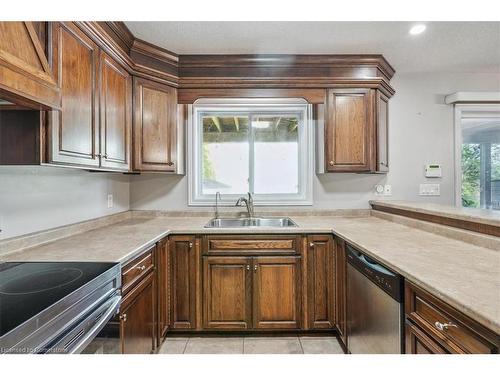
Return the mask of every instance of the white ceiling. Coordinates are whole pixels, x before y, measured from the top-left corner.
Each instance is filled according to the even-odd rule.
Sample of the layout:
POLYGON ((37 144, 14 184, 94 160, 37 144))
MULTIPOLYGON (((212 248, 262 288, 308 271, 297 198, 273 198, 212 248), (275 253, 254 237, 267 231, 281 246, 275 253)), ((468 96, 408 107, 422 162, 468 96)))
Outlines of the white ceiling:
POLYGON ((500 73, 500 22, 426 22, 427 29, 423 34, 412 36, 407 32, 414 22, 125 22, 135 36, 179 54, 383 54, 398 73, 419 72, 475 72, 500 73))

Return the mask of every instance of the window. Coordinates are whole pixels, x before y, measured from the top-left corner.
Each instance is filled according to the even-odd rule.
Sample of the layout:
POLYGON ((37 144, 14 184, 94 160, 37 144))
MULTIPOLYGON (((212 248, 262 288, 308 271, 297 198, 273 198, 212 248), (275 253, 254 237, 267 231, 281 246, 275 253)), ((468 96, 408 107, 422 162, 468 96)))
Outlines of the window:
POLYGON ((189 205, 213 205, 216 191, 222 193, 222 203, 233 204, 237 198, 249 192, 253 193, 255 205, 312 205, 312 127, 310 119, 310 106, 302 99, 283 100, 271 99, 238 100, 234 99, 216 100, 207 99, 191 105, 188 136, 189 142, 189 205))
POLYGON ((492 105, 462 105, 456 107, 456 121, 457 153, 457 170, 462 173, 457 173, 457 204, 466 207, 500 210, 500 106, 492 105))

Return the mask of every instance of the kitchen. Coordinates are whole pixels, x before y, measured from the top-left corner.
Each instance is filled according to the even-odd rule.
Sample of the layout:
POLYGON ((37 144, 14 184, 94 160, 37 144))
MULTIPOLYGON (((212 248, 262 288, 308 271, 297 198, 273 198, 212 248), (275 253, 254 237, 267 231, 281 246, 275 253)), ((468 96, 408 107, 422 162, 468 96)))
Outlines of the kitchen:
MULTIPOLYGON (((0 350, 7 359, 14 353, 160 354, 165 361, 183 360, 181 354, 321 354, 336 358, 339 354, 441 354, 498 354, 500 343, 500 21, 491 22, 264 22, 92 21, 65 16, 47 21, 0 21, 0 350)), ((497 356, 481 356, 493 362, 497 356)))

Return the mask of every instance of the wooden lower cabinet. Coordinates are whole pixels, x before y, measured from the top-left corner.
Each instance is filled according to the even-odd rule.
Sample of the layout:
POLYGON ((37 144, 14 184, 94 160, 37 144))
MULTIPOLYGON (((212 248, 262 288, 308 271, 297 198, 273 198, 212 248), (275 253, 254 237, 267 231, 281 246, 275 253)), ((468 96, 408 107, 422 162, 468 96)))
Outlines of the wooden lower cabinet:
POLYGON ((334 262, 333 239, 331 235, 315 235, 307 237, 307 273, 308 329, 329 329, 334 328, 335 323, 334 319, 335 313, 334 309, 335 305, 335 275, 334 262))
POLYGON ((158 341, 158 345, 160 345, 162 339, 165 335, 170 323, 170 285, 169 280, 170 270, 170 266, 168 250, 168 239, 165 238, 156 244, 157 250, 157 279, 158 301, 158 331, 157 335, 158 341))
POLYGON ((251 309, 252 305, 251 284, 252 280, 251 269, 251 258, 247 257, 205 257, 203 260, 203 278, 204 282, 203 295, 203 327, 207 329, 232 329, 243 330, 251 327, 251 309))
POLYGON ((171 275, 170 273, 170 328, 175 329, 190 330, 196 328, 196 294, 200 292, 196 287, 197 279, 199 255, 197 249, 195 236, 186 236, 176 235, 169 238, 168 249, 171 275))
POLYGON ((301 287, 300 266, 301 258, 297 256, 262 256, 254 257, 220 256, 206 256, 203 260, 203 329, 232 330, 261 329, 273 330, 301 328, 301 287))
POLYGON ((124 297, 120 311, 120 329, 121 351, 124 354, 142 354, 151 353, 156 348, 155 300, 156 296, 155 289, 155 273, 151 272, 124 297))
POLYGON ((500 342, 500 336, 491 331, 433 295, 406 280, 405 285, 405 311, 407 322, 406 333, 406 352, 412 354, 419 354, 427 351, 443 353, 464 354, 491 354, 499 352, 500 342))
POLYGON ((253 261, 254 276, 253 283, 253 328, 258 329, 297 329, 301 327, 301 294, 300 257, 296 256, 277 256, 273 257, 255 257, 253 261))
POLYGON ((347 264, 345 250, 345 241, 337 237, 334 240, 335 272, 336 275, 335 280, 336 281, 335 288, 335 303, 336 301, 335 310, 335 324, 338 334, 338 336, 346 348, 348 339, 347 334, 346 305, 346 283, 346 270, 347 264))
POLYGON ((408 321, 405 326, 406 346, 405 350, 407 354, 444 354, 448 353, 441 347, 430 337, 423 332, 416 326, 408 321))

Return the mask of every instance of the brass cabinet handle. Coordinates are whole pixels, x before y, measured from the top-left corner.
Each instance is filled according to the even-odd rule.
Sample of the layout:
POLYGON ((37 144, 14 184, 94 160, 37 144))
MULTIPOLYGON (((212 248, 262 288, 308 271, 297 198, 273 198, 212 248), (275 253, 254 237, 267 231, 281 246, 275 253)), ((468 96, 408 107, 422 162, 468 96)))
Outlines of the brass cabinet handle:
POLYGON ((250 265, 246 265, 246 270, 250 270, 250 265))
POLYGON ((312 249, 314 247, 314 243, 312 242, 311 241, 309 245, 312 249))
POLYGON ((446 323, 441 323, 437 321, 436 321, 434 325, 439 331, 443 331, 448 329, 450 327, 456 327, 458 326, 450 322, 446 323))
POLYGON ((254 265, 254 271, 256 272, 258 268, 258 265, 254 265))
POLYGON ((330 161, 329 164, 331 166, 335 165, 334 164, 334 161, 330 161))
POLYGON ((123 315, 122 313, 119 317, 119 319, 125 322, 126 322, 127 318, 127 314, 125 312, 123 315))
POLYGON ((137 266, 136 269, 138 269, 140 271, 144 271, 146 267, 147 266, 143 265, 141 266, 137 266))
POLYGON ((193 247, 193 243, 191 242, 189 242, 189 248, 191 249, 193 247))

